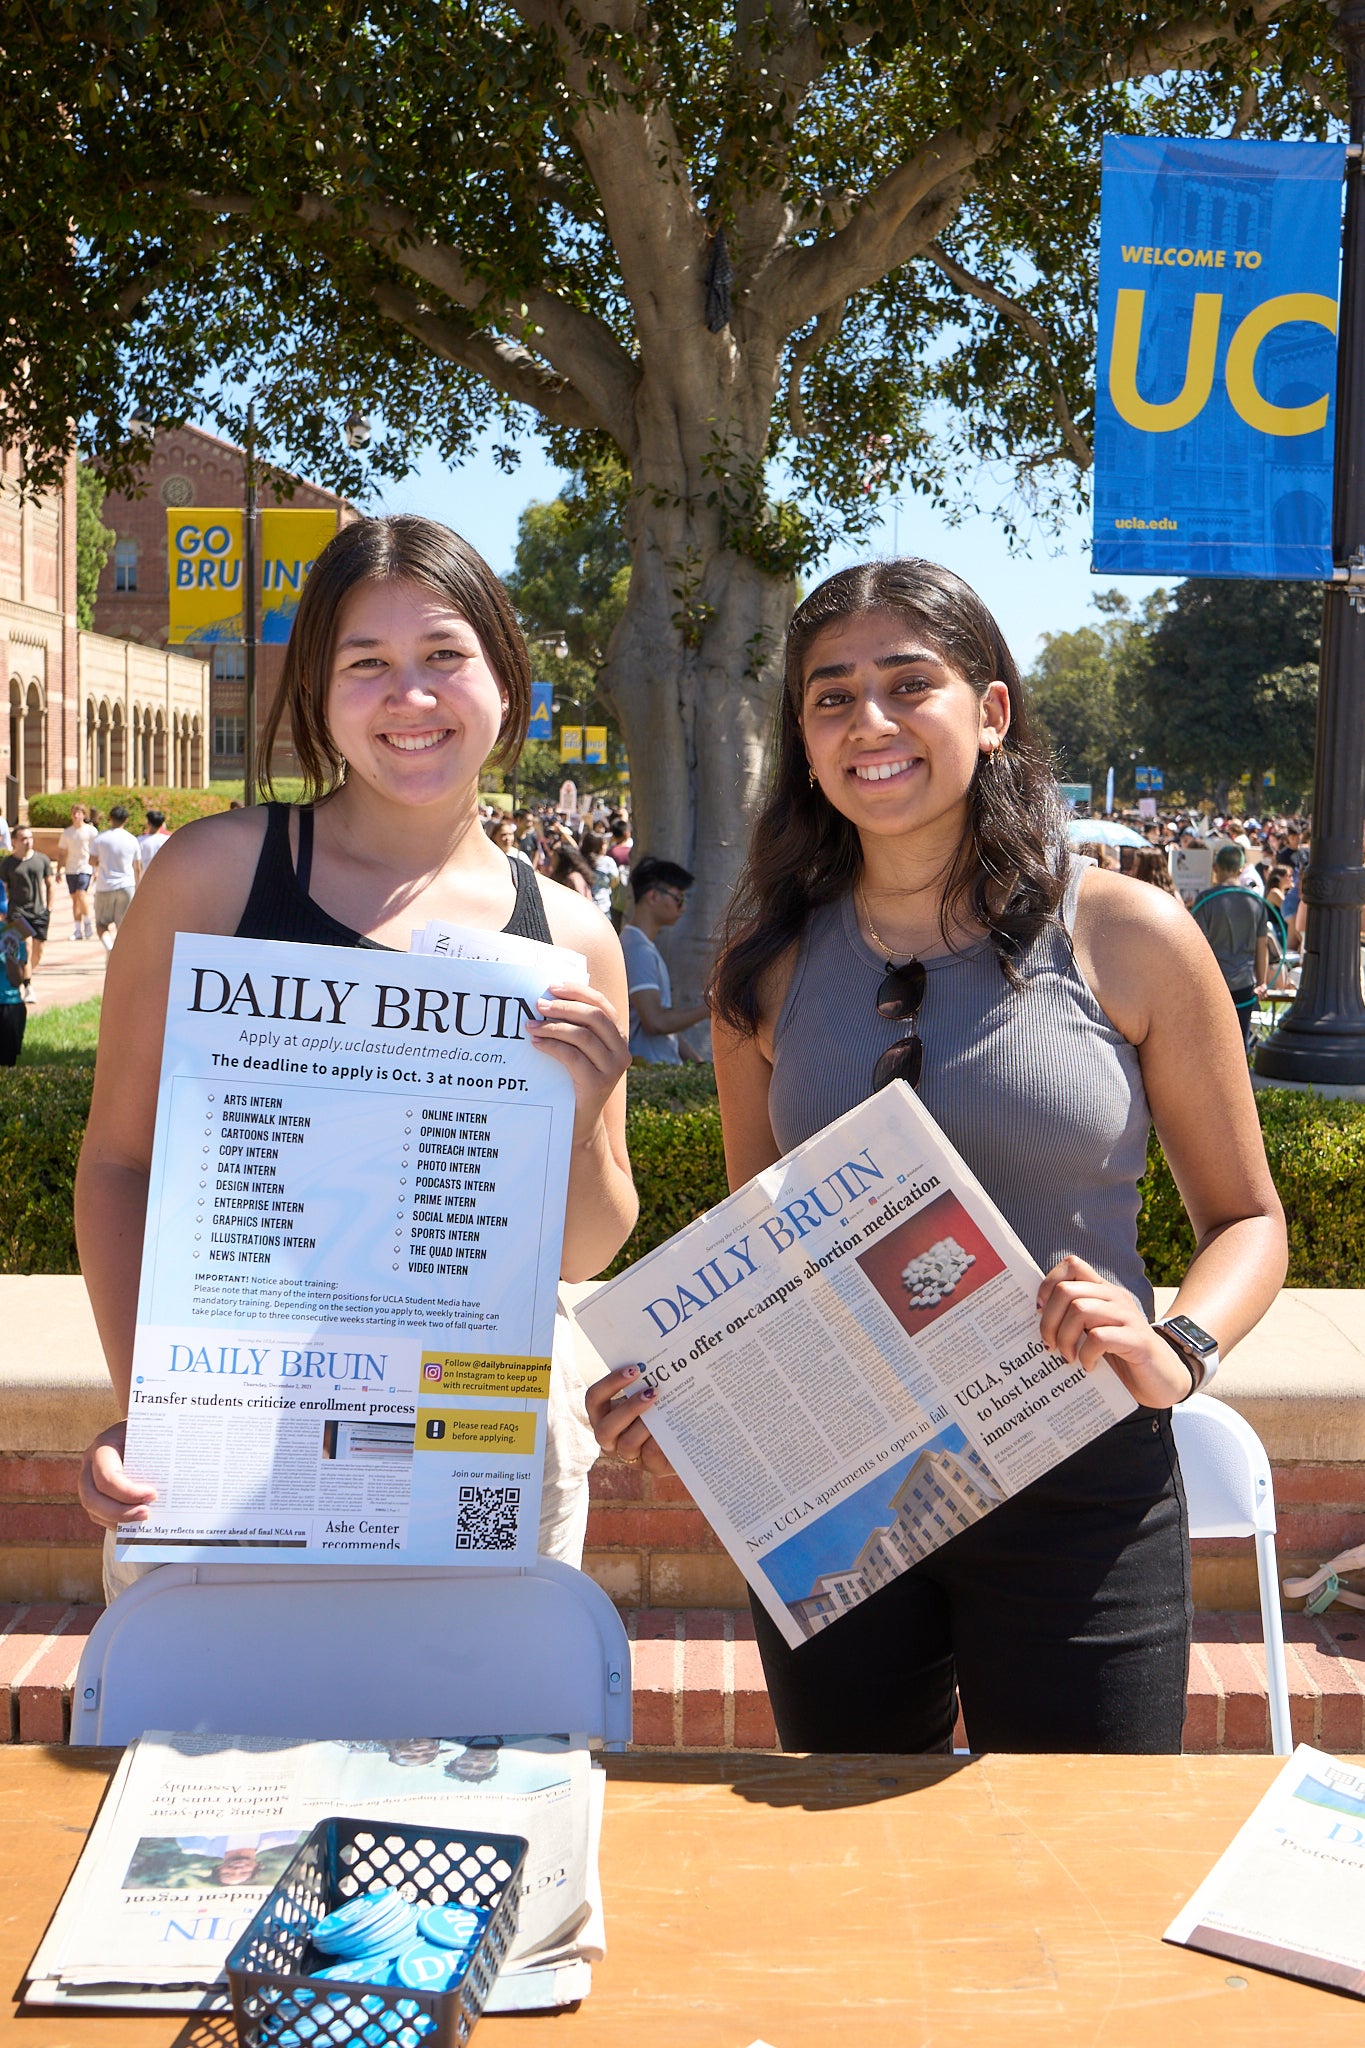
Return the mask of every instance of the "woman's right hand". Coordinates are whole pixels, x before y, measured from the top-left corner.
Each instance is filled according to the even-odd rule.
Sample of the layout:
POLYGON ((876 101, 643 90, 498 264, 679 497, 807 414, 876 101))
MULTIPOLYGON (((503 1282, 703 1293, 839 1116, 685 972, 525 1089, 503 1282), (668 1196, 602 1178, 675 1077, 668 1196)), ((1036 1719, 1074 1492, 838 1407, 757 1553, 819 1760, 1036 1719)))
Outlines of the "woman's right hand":
POLYGON ((98 1435, 85 1454, 78 1484, 78 1496, 83 1507, 92 1520, 102 1527, 112 1529, 121 1523, 146 1521, 149 1505, 158 1498, 155 1487, 131 1480, 125 1472, 123 1458, 126 1436, 126 1422, 121 1421, 98 1435))
POLYGON ((631 1384, 641 1378, 641 1367, 630 1364, 607 1374, 587 1390, 585 1407, 599 1447, 629 1462, 639 1462, 648 1472, 671 1476, 674 1470, 648 1427, 647 1411, 654 1398, 654 1389, 645 1385, 630 1393, 631 1384))

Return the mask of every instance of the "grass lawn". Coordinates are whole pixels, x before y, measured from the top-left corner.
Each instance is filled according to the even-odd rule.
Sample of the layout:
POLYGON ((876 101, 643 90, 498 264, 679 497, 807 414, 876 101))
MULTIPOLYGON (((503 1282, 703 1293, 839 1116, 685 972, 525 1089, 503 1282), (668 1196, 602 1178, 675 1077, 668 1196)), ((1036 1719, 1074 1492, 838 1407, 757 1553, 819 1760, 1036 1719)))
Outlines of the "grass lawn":
POLYGON ((102 997, 97 995, 77 1004, 29 1015, 19 1065, 94 1065, 102 997))

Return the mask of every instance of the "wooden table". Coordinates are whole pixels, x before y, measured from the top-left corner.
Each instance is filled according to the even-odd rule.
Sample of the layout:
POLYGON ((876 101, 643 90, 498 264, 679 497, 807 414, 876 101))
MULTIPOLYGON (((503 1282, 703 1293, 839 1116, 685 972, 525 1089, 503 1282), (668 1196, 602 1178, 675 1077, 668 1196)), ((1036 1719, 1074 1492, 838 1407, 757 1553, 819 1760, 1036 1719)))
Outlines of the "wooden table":
MULTIPOLYGON (((602 1863, 610 1954, 596 1969, 593 1995, 575 2014, 487 2021, 483 2048, 797 2048, 966 2048, 1060 2048, 1221 2048, 1222 2043, 1359 2048, 1365 2017, 1359 2002, 1161 1944, 1161 1930, 1234 1833, 1278 1768, 1272 1758, 985 1758, 981 1759, 611 1758, 602 1863)), ((114 1760, 113 1753, 15 1747, 0 1750, 0 1935, 9 1987, 15 1987, 76 1858, 114 1760)), ((147 2017, 16 2015, 0 2014, 0 2048, 215 2048, 234 2040, 230 2020, 147 2017)))

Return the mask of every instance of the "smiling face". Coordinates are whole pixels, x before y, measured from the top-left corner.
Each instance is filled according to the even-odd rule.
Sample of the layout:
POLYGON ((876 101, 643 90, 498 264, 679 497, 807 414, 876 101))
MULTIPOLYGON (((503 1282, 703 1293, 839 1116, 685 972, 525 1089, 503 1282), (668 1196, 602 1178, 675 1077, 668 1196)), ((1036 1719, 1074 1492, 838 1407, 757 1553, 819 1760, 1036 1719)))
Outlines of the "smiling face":
POLYGON ((350 772, 387 799, 406 804, 436 803, 476 786, 478 772, 495 746, 508 708, 507 693, 487 658, 477 633, 439 593, 409 581, 388 579, 361 581, 350 590, 339 609, 327 705, 327 727, 350 772))
POLYGON ((863 833, 898 835, 937 824, 960 834, 965 823, 967 796, 980 757, 1002 743, 1009 723, 1009 693, 1004 681, 992 681, 979 693, 931 644, 913 614, 878 608, 835 622, 811 639, 802 662, 801 728, 810 765, 826 798, 863 833))

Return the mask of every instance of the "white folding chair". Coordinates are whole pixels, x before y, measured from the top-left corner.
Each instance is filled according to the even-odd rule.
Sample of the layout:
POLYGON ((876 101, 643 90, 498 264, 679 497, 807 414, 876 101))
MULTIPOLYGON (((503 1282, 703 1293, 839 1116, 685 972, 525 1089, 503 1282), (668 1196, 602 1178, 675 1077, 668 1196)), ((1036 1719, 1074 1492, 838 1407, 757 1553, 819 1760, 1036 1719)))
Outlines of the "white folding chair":
POLYGON ((1273 1754, 1290 1755, 1293 1745, 1275 1548, 1276 1519, 1271 1468, 1266 1452, 1254 1430, 1234 1409, 1208 1396, 1193 1394, 1171 1411, 1188 1506, 1191 1539, 1248 1536, 1254 1540, 1258 1574, 1273 1754))
POLYGON ((627 1632, 610 1600, 593 1581, 566 1564, 541 1557, 532 1568, 509 1570, 219 1564, 159 1566, 106 1609, 88 1639, 74 1685, 71 1742, 79 1744, 125 1744, 148 1729, 323 1739, 393 1739, 414 1735, 578 1733, 623 1748, 631 1731, 631 1668, 627 1632))

